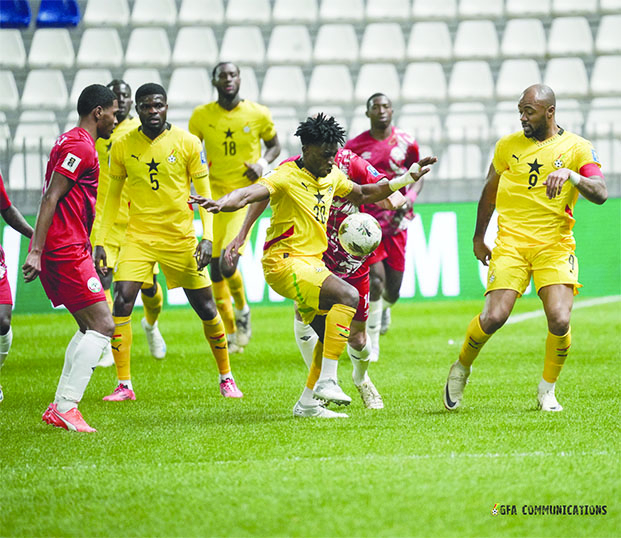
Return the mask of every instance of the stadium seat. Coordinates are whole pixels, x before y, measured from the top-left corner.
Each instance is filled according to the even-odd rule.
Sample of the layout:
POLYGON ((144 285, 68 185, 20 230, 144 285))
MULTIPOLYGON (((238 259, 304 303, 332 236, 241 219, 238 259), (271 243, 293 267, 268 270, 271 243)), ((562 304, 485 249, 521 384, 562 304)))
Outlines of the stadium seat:
POLYGON ((187 130, 189 125, 189 120, 193 112, 194 108, 181 108, 175 107, 168 110, 167 117, 167 121, 172 124, 182 129, 187 130))
POLYGON ((508 59, 503 61, 498 72, 498 77, 496 85, 496 95, 498 99, 518 99, 521 93, 528 87, 533 84, 541 83, 542 79, 538 64, 534 59, 508 59))
POLYGON ((476 102, 474 103, 451 103, 445 118, 445 132, 450 142, 461 142, 484 141, 489 137, 489 122, 484 104, 476 102))
POLYGON ((338 104, 342 104, 349 105, 353 100, 353 85, 349 69, 346 65, 315 65, 311 74, 308 90, 308 102, 318 104, 324 103, 329 105, 338 104))
POLYGON ((538 58, 544 57, 547 49, 546 34, 541 20, 534 18, 525 18, 523 19, 509 19, 506 24, 501 44, 501 54, 505 57, 515 57, 538 58), (527 40, 524 36, 528 36, 527 40))
POLYGON ((597 12, 597 0, 552 0, 552 14, 556 16, 559 15, 566 15, 581 14, 590 15, 597 12))
POLYGON ((167 92, 168 103, 171 108, 180 107, 194 107, 212 100, 213 93, 213 89, 207 69, 198 67, 181 67, 173 70, 167 92))
POLYGON ((517 101, 513 100, 509 101, 501 101, 497 102, 494 114, 493 113, 491 124, 491 133, 495 138, 499 138, 517 131, 521 129, 520 117, 517 106, 517 101))
POLYGON ((13 149, 17 152, 25 152, 40 149, 42 154, 48 154, 57 137, 60 133, 59 127, 54 112, 42 110, 30 110, 21 113, 13 141, 13 149))
POLYGON ((240 91, 240 95, 244 98, 255 102, 259 100, 260 91, 255 71, 251 66, 241 66, 240 69, 241 86, 240 91))
POLYGON ((490 67, 488 63, 484 61, 458 61, 453 64, 453 68, 449 80, 448 93, 450 100, 478 100, 482 101, 493 98, 494 93, 494 83, 490 67))
POLYGON ((556 103, 556 109, 555 116, 557 124, 567 130, 582 136, 584 126, 584 114, 581 108, 579 101, 575 99, 558 99, 556 103))
POLYGON ((586 97, 588 94, 588 81, 586 69, 581 58, 554 58, 548 61, 544 77, 544 83, 553 89, 557 97, 586 97))
POLYGON ((266 24, 270 22, 271 14, 271 9, 269 0, 229 0, 225 14, 225 20, 227 24, 266 24))
POLYGON ((505 12, 508 17, 517 17, 546 16, 550 14, 550 0, 506 0, 505 12))
POLYGON ((0 156, 8 153, 9 146, 11 142, 11 135, 5 112, 0 111, 0 156))
POLYGON ((144 26, 148 25, 159 26, 171 26, 176 23, 177 15, 175 0, 134 0, 133 9, 131 15, 131 24, 135 26, 144 26))
POLYGON ((366 5, 366 19, 369 21, 403 21, 408 19, 410 8, 410 0, 367 0, 366 5))
POLYGON ((460 0, 458 9, 458 13, 461 18, 499 18, 503 16, 504 12, 504 4, 503 0, 460 0))
POLYGON ((136 90, 142 85, 148 83, 154 82, 152 83, 162 84, 162 82, 159 70, 154 68, 127 68, 123 74, 122 79, 129 85, 132 90, 132 95, 134 95, 136 90))
POLYGON ((433 102, 446 100, 447 94, 447 83, 443 67, 440 63, 432 62, 420 62, 407 64, 401 90, 402 99, 406 102, 417 102, 426 101, 433 102))
POLYGON ((130 18, 130 12, 128 0, 108 0, 104 1, 98 0, 88 0, 83 19, 85 25, 91 27, 101 27, 112 26, 125 27, 129 24, 130 18))
POLYGON ((180 25, 220 25, 223 23, 225 10, 223 0, 182 0, 178 15, 177 23, 180 25))
POLYGON ((497 57, 499 48, 497 31, 493 22, 488 20, 461 21, 456 31, 453 55, 457 59, 493 58, 497 57))
POLYGON ((601 17, 596 39, 595 42, 595 50, 597 54, 616 54, 621 53, 621 33, 619 29, 621 28, 621 14, 615 15, 605 15, 601 17))
POLYGON ((293 106, 304 105, 306 101, 306 84, 304 75, 300 66, 270 66, 266 71, 261 92, 261 102, 267 105, 278 105, 293 106))
MULTIPOLYGON (((287 149, 290 154, 293 151, 299 152, 300 144, 299 139, 294 134, 302 118, 299 118, 294 107, 274 107, 270 109, 272 117, 281 145, 287 149)), ((281 155, 276 160, 279 164, 285 158, 281 155)))
POLYGON ((588 137, 600 137, 621 136, 621 97, 601 97, 592 99, 585 126, 585 132, 588 137))
POLYGON ((591 91, 592 95, 597 97, 612 96, 617 96, 621 95, 621 55, 610 55, 608 56, 600 56, 596 58, 591 75, 591 91))
POLYGON ((178 31, 172 55, 172 64, 175 66, 194 65, 209 66, 216 64, 218 57, 218 48, 216 39, 213 31, 210 27, 189 26, 185 27, 181 27, 178 31))
POLYGON ((319 27, 315 42, 315 46, 313 54, 313 61, 316 63, 354 63, 358 61, 359 55, 358 39, 353 25, 349 24, 326 24, 319 27))
POLYGON ((548 52, 550 56, 564 56, 591 55, 593 51, 593 39, 589 24, 586 18, 582 17, 560 17, 552 20, 548 41, 548 52))
POLYGON ((308 24, 312 24, 316 22, 318 17, 318 11, 317 0, 275 0, 272 13, 273 23, 280 24, 303 23, 308 24))
POLYGON ((621 11, 621 0, 600 0, 599 6, 600 12, 604 13, 617 14, 621 11))
POLYGON ((25 153, 14 153, 10 160, 8 182, 7 185, 10 190, 32 190, 41 191, 46 171, 48 155, 42 155, 37 151, 25 153))
POLYGON ((336 2, 333 0, 321 0, 319 12, 319 19, 323 22, 332 22, 336 23, 349 22, 362 22, 364 18, 364 0, 340 0, 336 2))
POLYGON ((5 29, 0 31, 0 48, 3 52, 0 55, 0 68, 10 68, 21 69, 25 67, 26 63, 26 53, 20 30, 14 29, 5 29))
POLYGON ((164 28, 141 28, 133 28, 130 35, 125 56, 125 64, 128 66, 142 66, 165 67, 170 64, 171 54, 169 39, 164 28))
POLYGON ((228 26, 222 40, 220 54, 220 61, 230 61, 236 63, 241 63, 254 66, 259 66, 264 63, 265 55, 265 45, 259 26, 228 26))
POLYGON ((307 27, 303 25, 275 25, 272 30, 267 49, 266 57, 266 61, 271 64, 310 64, 312 57, 312 44, 309 32, 307 27))
POLYGON ((456 0, 443 0, 441 3, 436 0, 413 0, 412 11, 412 17, 415 21, 427 19, 439 19, 448 21, 455 18, 457 14, 457 4, 456 0))
MULTIPOLYGON (((366 105, 360 105, 355 108, 351 121, 349 125, 348 134, 348 138, 352 138, 370 129, 370 121, 366 114, 366 105)), ((368 97, 370 97, 370 93, 368 97)))
POLYGON ((123 62, 124 53, 120 38, 116 29, 112 28, 87 28, 84 32, 81 39, 76 62, 78 67, 120 67, 123 62))
POLYGON ((408 104, 401 107, 398 121, 394 121, 400 128, 413 135, 419 144, 423 143, 428 144, 438 143, 443 138, 443 131, 441 121, 435 104, 408 104))
POLYGON ((81 18, 80 10, 76 0, 41 0, 36 22, 38 27, 54 27, 59 28, 73 26, 78 26, 81 18))
POLYGON ((111 71, 107 69, 90 69, 86 68, 77 70, 73 82, 71 91, 69 97, 69 102, 70 106, 77 102, 80 94, 85 87, 92 84, 98 84, 107 85, 113 78, 111 71))
POLYGON ((399 23, 371 23, 366 26, 362 38, 360 50, 360 62, 398 62, 403 60, 405 56, 405 43, 399 23))
POLYGON ((34 69, 29 71, 26 80, 22 96, 21 105, 24 108, 64 109, 67 105, 68 92, 62 72, 60 70, 44 69, 34 69))
POLYGON ((439 178, 454 179, 481 179, 485 177, 486 173, 483 169, 482 153, 480 147, 475 144, 449 144, 444 150, 439 158, 437 175, 439 178))
POLYGON ((446 23, 442 21, 430 21, 428 22, 418 22, 413 25, 410 32, 407 50, 407 58, 410 60, 449 60, 452 56, 452 43, 448 27, 446 23))
POLYGON ((74 51, 70 35, 68 30, 64 28, 42 28, 35 31, 29 53, 28 63, 31 68, 55 67, 68 69, 73 66, 75 58, 74 51))
POLYGON ((612 173, 618 174, 621 173, 621 139, 617 138, 610 138, 600 138, 592 140, 594 148, 599 158, 604 175, 612 173))
POLYGON ((363 64, 360 69, 355 87, 354 97, 357 102, 365 102, 373 94, 379 92, 383 93, 395 103, 400 99, 400 83, 398 74, 395 65, 390 63, 381 63, 377 64, 363 64))
POLYGON ((17 108, 19 101, 19 95, 15 79, 12 71, 8 70, 0 70, 0 109, 4 109, 13 110, 17 108))
POLYGON ((30 3, 26 0, 0 0, 0 28, 26 28, 30 25, 31 17, 30 3))

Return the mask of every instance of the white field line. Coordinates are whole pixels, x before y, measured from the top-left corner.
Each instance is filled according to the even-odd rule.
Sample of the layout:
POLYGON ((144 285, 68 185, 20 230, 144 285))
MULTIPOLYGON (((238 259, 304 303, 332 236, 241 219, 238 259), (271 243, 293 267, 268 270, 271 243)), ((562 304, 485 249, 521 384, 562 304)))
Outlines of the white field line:
MULTIPOLYGON (((616 296, 611 296, 589 299, 583 301, 575 302, 573 306, 573 310, 595 306, 610 303, 621 301, 621 296, 615 295, 616 296)), ((545 315, 543 309, 540 310, 513 315, 507 320, 506 324, 512 324, 535 318, 542 317, 545 315)))

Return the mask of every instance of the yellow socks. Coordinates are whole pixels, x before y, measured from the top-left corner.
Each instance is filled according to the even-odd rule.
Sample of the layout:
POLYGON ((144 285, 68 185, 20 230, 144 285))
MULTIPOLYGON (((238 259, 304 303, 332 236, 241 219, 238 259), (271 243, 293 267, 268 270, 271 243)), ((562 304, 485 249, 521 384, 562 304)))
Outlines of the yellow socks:
POLYGON ((243 279, 238 268, 231 277, 225 279, 227 283, 235 305, 235 309, 240 310, 240 311, 246 306, 246 302, 243 279))
POLYGON ((112 316, 116 326, 114 334, 111 340, 111 345, 117 372, 117 376, 120 381, 125 380, 129 380, 131 377, 130 369, 131 355, 132 335, 131 316, 112 316))
POLYGON ((141 293, 144 310, 145 320, 152 326, 154 325, 160 315, 163 303, 163 293, 159 281, 156 285, 156 294, 152 297, 147 296, 144 292, 141 293))
POLYGON ((312 391, 320 375, 322 364, 323 348, 323 344, 318 339, 313 350, 313 356, 311 366, 310 364, 309 374, 307 378, 306 387, 312 391))
POLYGON ((549 383, 555 383, 563 367, 571 345, 571 328, 565 335, 561 336, 554 335, 548 331, 546 343, 546 350, 543 373, 543 379, 549 383))
POLYGON ((478 355, 481 349, 491 336, 483 331, 480 324, 479 315, 476 315, 471 321, 467 329, 466 337, 461 349, 459 356, 459 360, 465 368, 469 368, 478 355))
POLYGON ((212 287, 215 303, 225 328, 227 334, 232 334, 236 332, 236 327, 232 304, 231 296, 227 282, 224 280, 212 283, 212 287))
POLYGON ((348 340, 350 331, 350 325, 356 310, 354 308, 341 304, 334 304, 326 316, 324 344, 324 357, 334 360, 338 360, 344 349, 348 340))
POLYGON ((205 336, 210 346, 218 367, 220 375, 231 373, 225 329, 221 317, 217 314, 215 318, 211 320, 202 320, 203 328, 205 336))
POLYGON ((111 312, 113 309, 113 300, 110 289, 105 289, 104 292, 106 299, 106 301, 111 312))

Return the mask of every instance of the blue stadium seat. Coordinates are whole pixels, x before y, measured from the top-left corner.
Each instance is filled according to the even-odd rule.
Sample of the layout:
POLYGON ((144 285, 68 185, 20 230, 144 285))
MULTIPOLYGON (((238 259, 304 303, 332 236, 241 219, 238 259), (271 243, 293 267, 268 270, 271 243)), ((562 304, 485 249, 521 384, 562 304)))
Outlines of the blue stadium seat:
POLYGON ((0 0, 0 27, 5 28, 24 28, 29 26, 31 19, 31 12, 29 2, 26 0, 0 0))
POLYGON ((76 0, 42 0, 40 6, 36 23, 38 27, 63 27, 76 26, 79 24, 81 17, 80 9, 76 0))

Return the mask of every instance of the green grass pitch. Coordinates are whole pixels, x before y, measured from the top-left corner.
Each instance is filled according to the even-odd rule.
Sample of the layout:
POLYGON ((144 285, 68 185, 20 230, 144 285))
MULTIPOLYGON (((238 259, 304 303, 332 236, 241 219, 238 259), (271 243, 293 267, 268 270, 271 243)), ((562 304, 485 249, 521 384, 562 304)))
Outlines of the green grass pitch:
MULTIPOLYGON (((253 308, 253 340, 244 353, 232 357, 233 372, 245 396, 240 401, 224 400, 218 391, 216 367, 194 313, 186 309, 165 309, 159 322, 168 345, 168 357, 160 362, 149 357, 138 311, 134 313, 133 379, 137 402, 108 403, 100 400, 116 386, 114 368, 96 370, 80 407, 87 421, 99 430, 93 435, 71 433, 43 424, 39 418, 53 396, 65 348, 76 327, 68 314, 14 315, 14 345, 0 377, 6 396, 0 408, 0 536, 101 537, 117 536, 328 537, 491 536, 592 537, 620 535, 619 397, 621 334, 621 302, 574 309, 572 323, 574 345, 556 391, 565 411, 545 414, 536 410, 536 387, 541 375, 546 328, 543 316, 506 326, 488 343, 476 363, 460 410, 451 414, 443 409, 442 390, 450 364, 455 360, 469 320, 481 309, 482 301, 401 302, 394 308, 392 329, 381 339, 382 355, 369 371, 387 406, 381 411, 364 410, 352 382, 350 360, 343 356, 339 370, 343 388, 354 398, 347 420, 294 419, 291 411, 305 381, 305 368, 293 341, 291 306, 253 308), (523 515, 522 506, 555 505, 606 505, 607 515, 523 515), (517 515, 491 515, 495 504, 516 506, 517 515)), ((538 299, 518 300, 516 313, 541 310, 538 299)))

